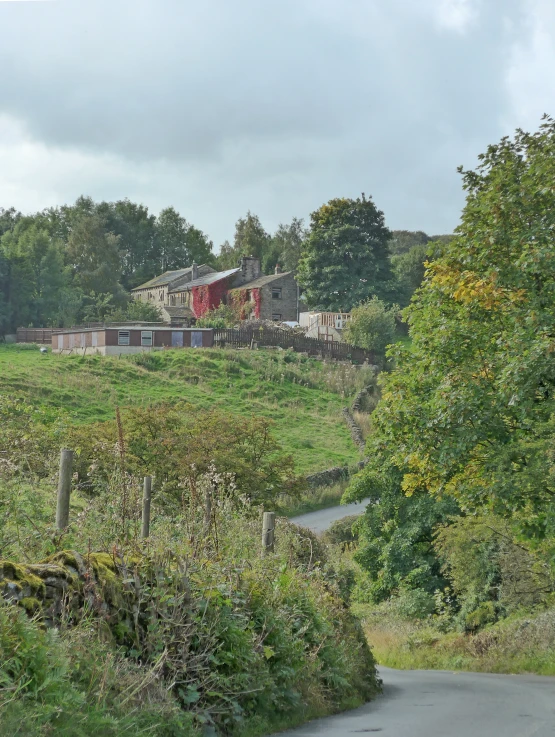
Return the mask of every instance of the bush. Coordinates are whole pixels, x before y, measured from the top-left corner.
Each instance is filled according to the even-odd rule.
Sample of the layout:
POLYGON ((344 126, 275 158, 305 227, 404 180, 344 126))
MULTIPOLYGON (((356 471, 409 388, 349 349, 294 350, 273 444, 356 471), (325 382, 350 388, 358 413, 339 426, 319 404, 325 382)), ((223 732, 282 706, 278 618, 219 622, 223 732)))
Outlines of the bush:
POLYGON ((358 519, 358 515, 349 515, 333 522, 323 535, 324 541, 329 544, 346 546, 358 540, 358 531, 353 529, 353 525, 358 519))
POLYGON ((435 609, 435 600, 433 595, 422 589, 406 589, 401 591, 395 601, 397 609, 400 615, 409 619, 424 619, 431 615, 435 609))
MULTIPOLYGON (((81 735, 71 714, 83 709, 83 734, 120 734, 109 729, 123 726, 135 707, 144 719, 165 713, 165 729, 194 715, 197 724, 213 724, 220 734, 243 734, 255 723, 265 734, 281 720, 300 721, 308 714, 322 714, 364 702, 378 690, 373 660, 359 625, 341 599, 342 573, 331 568, 325 548, 312 533, 279 519, 277 553, 262 558, 259 554, 259 521, 224 516, 218 522, 218 532, 191 547, 168 537, 167 526, 150 538, 148 555, 133 547, 134 553, 91 554, 86 596, 74 582, 66 622, 78 622, 77 627, 62 626, 61 635, 45 630, 14 607, 9 607, 12 629, 0 621, 2 666, 7 690, 19 688, 30 714, 47 726, 55 719, 61 735, 81 735), (71 731, 63 731, 66 719, 71 731)), ((50 565, 79 566, 74 553, 67 551, 50 558, 50 565)), ((0 715, 19 714, 25 705, 17 703, 0 715)), ((174 734, 170 731, 152 732, 158 735, 174 734)))
POLYGON ((220 304, 217 308, 207 311, 204 316, 196 320, 196 326, 204 328, 223 329, 233 327, 240 319, 232 308, 228 305, 220 304))
POLYGON ((389 306, 381 300, 374 296, 372 299, 352 309, 352 317, 345 330, 345 340, 354 345, 373 351, 380 356, 384 356, 386 347, 394 341, 396 325, 396 314, 400 311, 397 305, 389 306))
POLYGON ((57 737, 116 737, 128 731, 159 737, 188 737, 198 733, 193 729, 191 716, 182 711, 165 690, 148 678, 148 673, 102 641, 96 628, 85 622, 73 631, 45 630, 38 621, 29 619, 17 606, 0 604, 0 719, 2 734, 38 737, 56 734, 57 737))

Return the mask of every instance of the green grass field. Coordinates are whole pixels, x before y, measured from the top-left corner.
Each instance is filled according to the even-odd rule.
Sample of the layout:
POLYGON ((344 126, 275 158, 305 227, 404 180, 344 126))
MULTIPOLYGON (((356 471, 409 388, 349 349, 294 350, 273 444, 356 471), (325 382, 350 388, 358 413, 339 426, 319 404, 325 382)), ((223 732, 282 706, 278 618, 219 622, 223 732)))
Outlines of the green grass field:
POLYGON ((0 345, 0 393, 22 396, 38 406, 63 410, 72 422, 81 424, 113 418, 115 408, 185 400, 196 408, 218 408, 240 416, 257 415, 272 419, 275 424, 274 433, 286 451, 295 455, 298 471, 305 472, 356 462, 360 458, 341 415, 341 410, 355 393, 372 379, 368 368, 336 363, 327 363, 288 351, 207 349, 201 351, 175 350, 119 358, 96 356, 84 357, 41 354, 35 346, 0 345))

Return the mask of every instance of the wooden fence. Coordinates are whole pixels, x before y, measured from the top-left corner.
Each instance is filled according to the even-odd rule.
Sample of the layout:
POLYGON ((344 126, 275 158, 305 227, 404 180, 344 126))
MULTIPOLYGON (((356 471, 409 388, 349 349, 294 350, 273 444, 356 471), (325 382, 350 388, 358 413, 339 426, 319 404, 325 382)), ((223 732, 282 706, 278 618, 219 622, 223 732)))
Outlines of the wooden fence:
POLYGON ((34 343, 51 345, 53 330, 52 328, 17 328, 16 339, 17 343, 34 343))
POLYGON ((350 360, 357 363, 375 363, 374 352, 342 342, 323 341, 305 336, 305 335, 276 328, 252 327, 242 327, 238 329, 214 329, 214 344, 226 345, 232 347, 250 347, 254 341, 259 347, 278 346, 286 349, 290 348, 297 352, 305 352, 311 355, 316 355, 337 360, 350 360))

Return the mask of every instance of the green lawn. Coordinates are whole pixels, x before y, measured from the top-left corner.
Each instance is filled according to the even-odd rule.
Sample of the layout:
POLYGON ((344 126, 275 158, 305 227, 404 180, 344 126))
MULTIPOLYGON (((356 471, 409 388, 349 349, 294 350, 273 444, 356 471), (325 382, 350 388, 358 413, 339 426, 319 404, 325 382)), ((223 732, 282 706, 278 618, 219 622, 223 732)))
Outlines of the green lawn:
POLYGON ((113 418, 116 404, 122 407, 185 400, 198 409, 215 407, 243 416, 253 414, 270 418, 275 422, 275 433, 285 450, 294 454, 299 471, 309 471, 356 462, 360 458, 341 415, 341 409, 358 390, 371 380, 367 368, 337 363, 327 363, 288 351, 207 349, 203 350, 173 350, 120 358, 96 356, 87 357, 47 354, 22 346, 0 346, 0 393, 23 396, 39 405, 63 410, 74 423, 84 423, 113 418))

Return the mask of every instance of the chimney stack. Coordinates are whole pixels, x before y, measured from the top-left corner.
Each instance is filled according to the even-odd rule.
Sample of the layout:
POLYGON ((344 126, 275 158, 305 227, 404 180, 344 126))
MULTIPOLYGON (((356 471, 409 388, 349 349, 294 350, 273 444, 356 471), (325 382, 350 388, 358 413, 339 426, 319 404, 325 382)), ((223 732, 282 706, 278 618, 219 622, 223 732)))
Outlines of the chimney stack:
POLYGON ((237 285, 247 283, 261 276, 261 272, 260 259, 250 256, 243 256, 241 259, 241 271, 238 279, 237 280, 237 285))
POLYGON ((197 279, 198 277, 198 267, 196 263, 194 262, 193 261, 192 268, 192 279, 193 281, 197 279))
POLYGON ((281 268, 278 262, 275 267, 275 273, 276 275, 281 273, 281 268))

